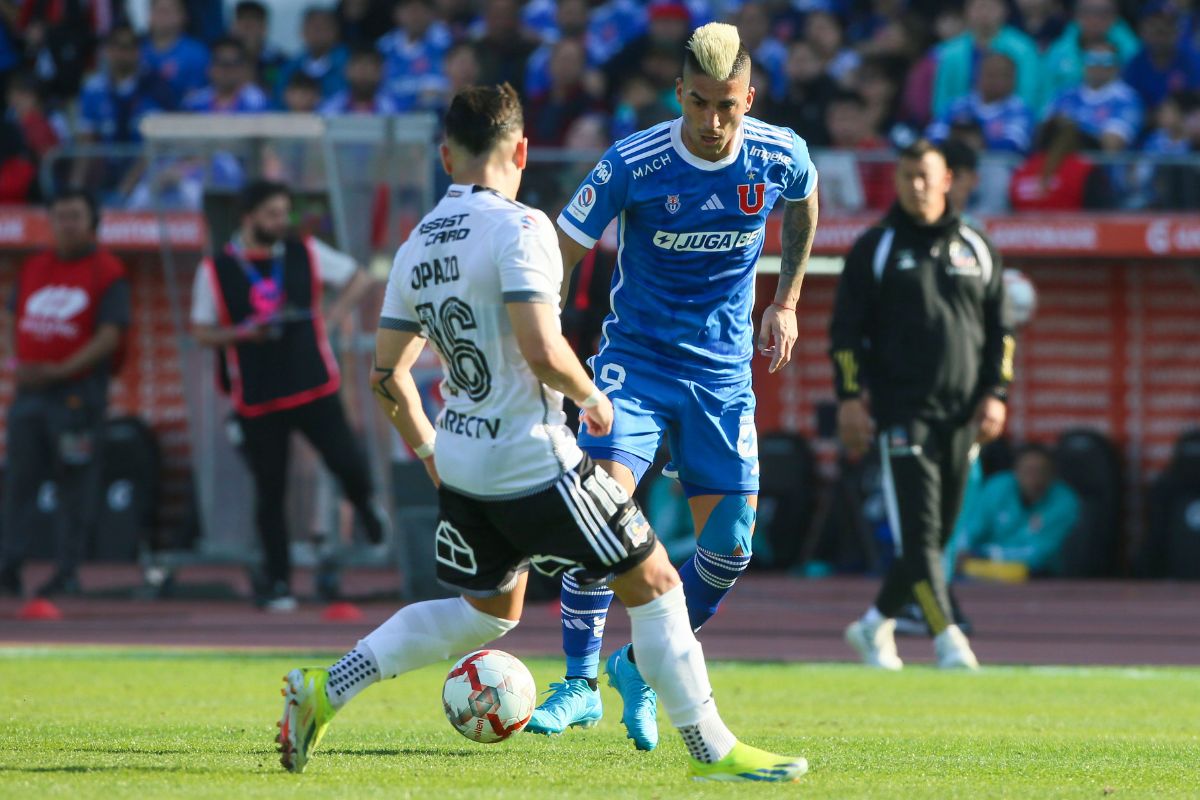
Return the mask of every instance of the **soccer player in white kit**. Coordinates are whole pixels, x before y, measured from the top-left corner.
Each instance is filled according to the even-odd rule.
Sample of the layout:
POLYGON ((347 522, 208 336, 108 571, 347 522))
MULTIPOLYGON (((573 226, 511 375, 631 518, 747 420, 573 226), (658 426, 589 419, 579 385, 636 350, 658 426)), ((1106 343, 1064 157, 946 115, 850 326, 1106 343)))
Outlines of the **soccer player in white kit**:
POLYGON ((700 647, 692 632, 679 577, 641 513, 625 491, 578 448, 566 425, 561 401, 568 395, 583 409, 587 428, 603 436, 612 428, 613 406, 588 376, 561 333, 558 308, 563 269, 554 226, 544 214, 514 201, 528 156, 520 100, 508 84, 462 90, 449 105, 441 157, 454 184, 398 251, 388 284, 377 342, 375 388, 382 408, 407 444, 416 451, 439 490, 440 517, 435 540, 438 579, 461 592, 461 597, 416 603, 403 608, 329 668, 295 668, 285 678, 285 703, 278 738, 283 766, 302 772, 336 712, 369 685, 476 648, 510 631, 520 618, 529 566, 552 575, 571 569, 582 583, 607 581, 629 610, 640 671, 659 696, 689 750, 693 778, 776 782, 797 780, 807 769, 806 760, 775 755, 738 742, 718 714, 700 647), (443 362, 445 407, 434 424, 426 417, 410 371, 428 339, 443 362))

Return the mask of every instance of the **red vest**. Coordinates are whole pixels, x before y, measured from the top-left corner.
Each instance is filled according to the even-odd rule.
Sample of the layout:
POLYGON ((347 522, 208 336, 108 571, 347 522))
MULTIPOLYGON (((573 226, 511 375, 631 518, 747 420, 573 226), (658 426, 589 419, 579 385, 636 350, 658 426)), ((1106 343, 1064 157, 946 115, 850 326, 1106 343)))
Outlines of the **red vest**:
POLYGON ((84 257, 70 261, 62 261, 51 250, 31 256, 24 264, 17 278, 16 328, 15 339, 17 360, 23 363, 57 363, 65 360, 82 348, 96 334, 98 309, 101 299, 114 282, 126 277, 124 267, 116 257, 104 250, 95 250, 84 257))

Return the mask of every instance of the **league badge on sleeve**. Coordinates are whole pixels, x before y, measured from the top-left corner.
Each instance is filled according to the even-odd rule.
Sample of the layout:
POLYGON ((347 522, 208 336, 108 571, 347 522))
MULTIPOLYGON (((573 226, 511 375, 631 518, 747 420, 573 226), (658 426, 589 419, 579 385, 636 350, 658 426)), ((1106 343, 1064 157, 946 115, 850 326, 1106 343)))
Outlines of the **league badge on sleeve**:
POLYGON ((674 214, 681 208, 680 195, 676 194, 672 194, 667 196, 665 207, 669 213, 674 214))
POLYGON ((565 210, 580 223, 585 222, 596 201, 596 189, 589 183, 581 187, 565 210))

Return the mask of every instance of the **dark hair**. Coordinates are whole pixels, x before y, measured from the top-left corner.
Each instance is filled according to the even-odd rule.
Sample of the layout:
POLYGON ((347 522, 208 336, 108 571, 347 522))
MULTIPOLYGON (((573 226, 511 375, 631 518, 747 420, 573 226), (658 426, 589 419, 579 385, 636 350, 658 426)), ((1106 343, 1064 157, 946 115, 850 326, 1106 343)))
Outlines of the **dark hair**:
POLYGON ((330 20, 336 24, 338 23, 336 12, 329 8, 317 5, 306 7, 301 18, 303 23, 307 23, 312 19, 319 17, 324 17, 330 20))
POLYGON ((383 54, 374 46, 364 44, 356 46, 352 49, 348 57, 348 61, 352 61, 364 59, 369 59, 377 63, 382 64, 384 60, 383 54))
POLYGON ((965 170, 978 171, 979 158, 975 149, 959 139, 949 138, 941 144, 941 150, 945 158, 947 165, 951 171, 965 170))
POLYGON ((214 41, 210 48, 210 52, 215 56, 218 50, 234 50, 242 61, 246 61, 250 58, 248 52, 245 46, 240 40, 231 37, 225 36, 214 41))
POLYGON ((278 196, 290 197, 290 190, 285 184, 274 181, 260 179, 248 183, 243 189, 239 198, 238 209, 239 217, 243 217, 254 212, 268 201, 278 196))
POLYGON ((866 100, 859 92, 847 89, 837 89, 830 97, 826 106, 827 108, 835 104, 849 104, 854 105, 862 109, 866 109, 866 100))
POLYGON ((305 72, 301 70, 297 70, 289 78, 284 89, 290 89, 294 88, 310 90, 321 94, 321 85, 318 80, 305 72))
POLYGON ((520 132, 524 126, 522 106, 516 91, 508 82, 499 85, 469 87, 458 92, 452 100, 445 116, 445 129, 447 138, 477 156, 490 152, 500 140, 513 131, 520 132))
POLYGON ((267 20, 269 13, 267 8, 263 3, 258 0, 241 0, 236 4, 234 14, 235 18, 242 17, 255 17, 261 20, 267 20))
POLYGON ((100 208, 97 200, 90 192, 82 188, 70 188, 61 191, 49 197, 46 203, 47 210, 52 210, 57 204, 78 200, 84 202, 88 209, 91 221, 92 231, 98 230, 101 216, 100 208))
POLYGON ((1027 442, 1022 445, 1016 450, 1013 460, 1014 466, 1023 458, 1028 455, 1039 455, 1045 459, 1053 465, 1056 463, 1053 451, 1045 444, 1038 442, 1027 442))
POLYGON ((1009 66, 1015 71, 1017 70, 1017 64, 1014 58, 1008 53, 998 50, 988 50, 981 54, 979 61, 981 64, 985 59, 998 57, 1008 62, 1009 66))
POLYGON ((919 160, 929 153, 935 153, 941 156, 948 163, 945 151, 939 145, 926 138, 922 137, 915 140, 911 143, 900 150, 898 154, 898 160, 919 160))
POLYGON ((119 38, 127 36, 133 38, 136 44, 139 37, 137 31, 130 25, 126 23, 120 23, 111 28, 104 38, 104 43, 109 46, 119 38))

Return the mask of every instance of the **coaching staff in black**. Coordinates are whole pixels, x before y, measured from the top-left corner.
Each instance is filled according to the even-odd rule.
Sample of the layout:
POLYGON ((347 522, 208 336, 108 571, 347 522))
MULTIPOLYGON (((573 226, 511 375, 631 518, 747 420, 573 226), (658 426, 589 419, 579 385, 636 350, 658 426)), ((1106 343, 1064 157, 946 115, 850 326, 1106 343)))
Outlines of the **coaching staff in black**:
POLYGON ((1005 301, 1000 258, 984 234, 948 207, 947 195, 952 177, 943 153, 927 140, 918 140, 900 153, 896 171, 897 202, 879 223, 858 238, 847 257, 838 287, 831 324, 831 355, 835 369, 839 435, 851 457, 867 452, 873 435, 878 435, 885 503, 897 554, 872 607, 846 630, 846 639, 870 666, 895 670, 903 667, 894 641, 894 617, 912 597, 920 604, 933 636, 939 667, 976 669, 978 664, 965 636, 953 623, 941 551, 952 532, 961 503, 972 448, 1000 436, 1006 419, 1005 392, 1011 377, 1014 346, 1005 301))

